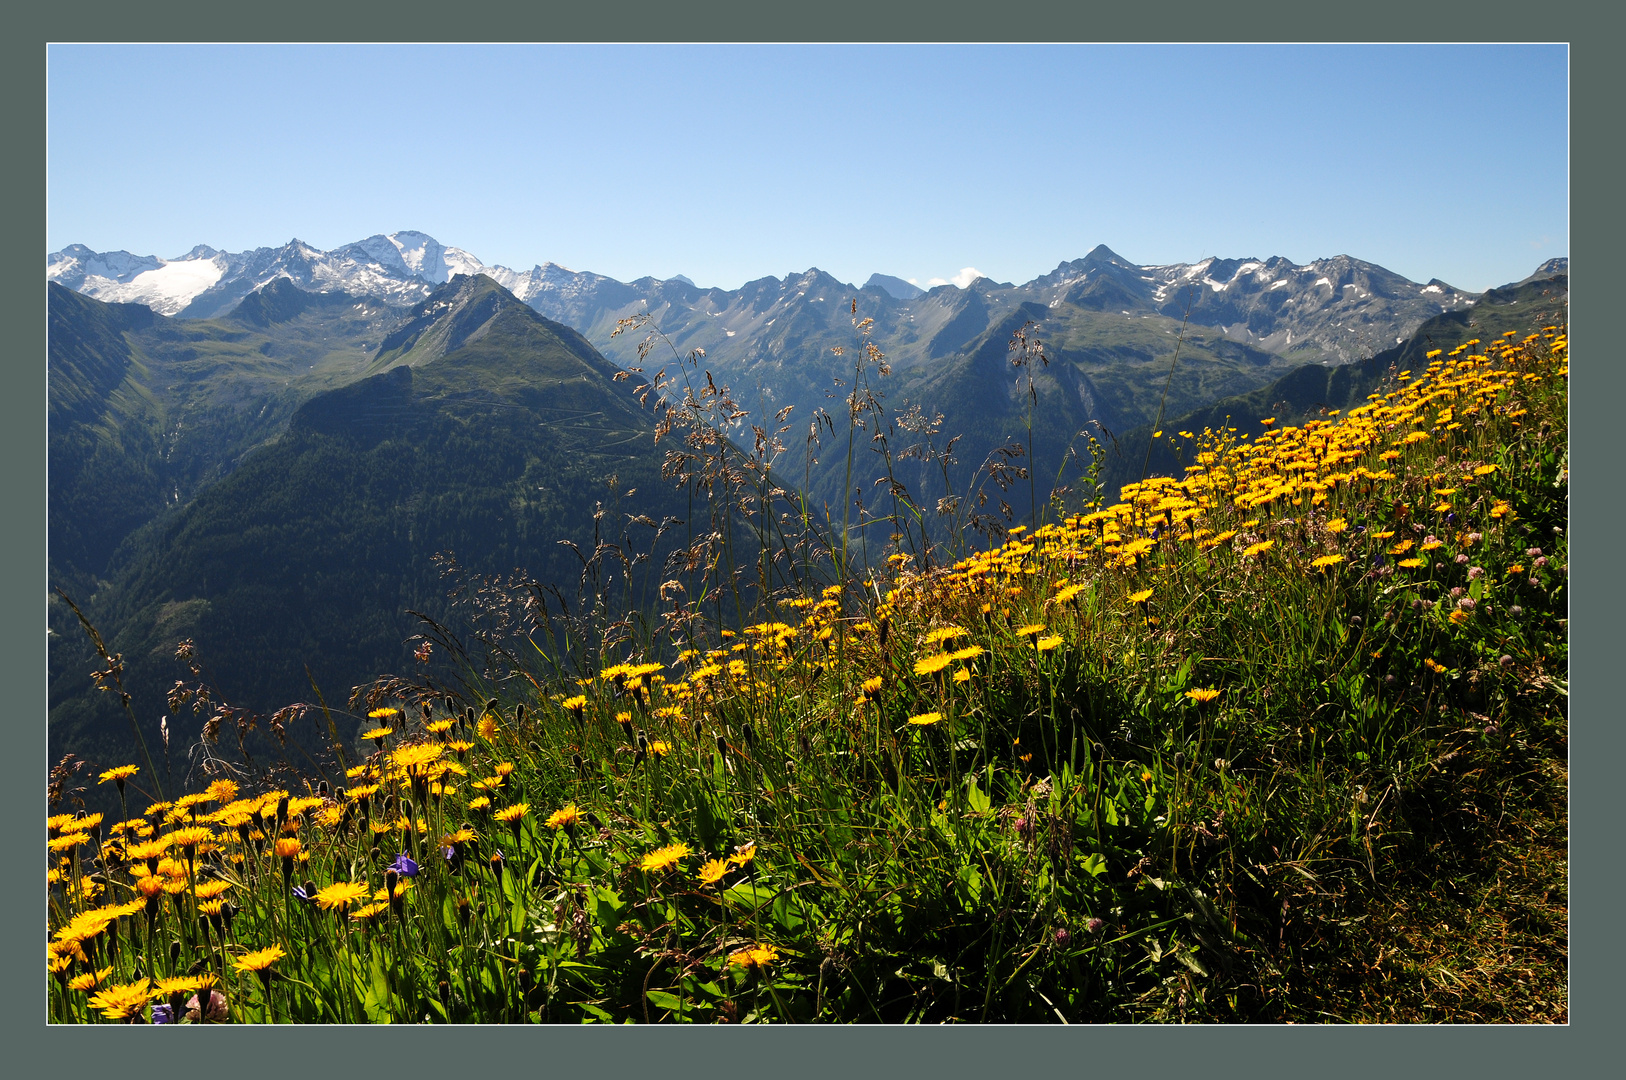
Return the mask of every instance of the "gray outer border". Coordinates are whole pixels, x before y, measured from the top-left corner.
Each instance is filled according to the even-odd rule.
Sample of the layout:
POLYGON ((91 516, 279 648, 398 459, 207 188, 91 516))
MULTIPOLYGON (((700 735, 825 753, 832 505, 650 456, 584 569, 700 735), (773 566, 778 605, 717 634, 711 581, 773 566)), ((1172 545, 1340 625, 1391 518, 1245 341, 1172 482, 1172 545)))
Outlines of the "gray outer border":
MULTIPOLYGON (((45 749, 45 647, 25 615, 43 596, 45 557, 45 304, 37 263, 44 245, 45 43, 50 41, 511 40, 588 41, 749 40, 1410 41, 1571 41, 1571 97, 1580 132, 1604 135, 1573 144, 1572 188, 1588 211, 1587 229, 1572 239, 1574 307, 1595 315, 1571 323, 1584 353, 1571 436, 1585 462, 1610 460, 1610 407, 1621 398, 1623 371, 1594 327, 1621 285, 1622 215, 1605 201, 1615 193, 1620 63, 1605 53, 1618 38, 1596 17, 1524 5, 1430 7, 1380 0, 1331 10, 1273 1, 1248 8, 1180 0, 1143 8, 1096 11, 1057 0, 1010 0, 994 7, 957 0, 887 7, 837 0, 793 9, 722 0, 705 8, 640 1, 604 9, 503 0, 475 6, 414 2, 334 4, 300 0, 233 10, 196 0, 149 7, 83 0, 69 8, 38 7, 9 15, 5 51, 8 216, 22 256, 3 267, 5 308, 21 390, 4 396, 5 500, 21 507, 21 525, 5 533, 0 651, 17 733, 1 798, 23 837, 37 827, 45 749)), ((26 886, 5 891, 3 1014, 22 1075, 102 1065, 85 1057, 104 1049, 117 1072, 197 1067, 263 1075, 354 1065, 392 1070, 463 1063, 486 1072, 509 1065, 622 1072, 757 1067, 807 1074, 831 1071, 985 1074, 994 1070, 1078 1072, 1118 1064, 1171 1072, 1182 1067, 1370 1074, 1374 1070, 1528 1073, 1609 1060, 1601 1023, 1619 999, 1619 938, 1601 912, 1621 882, 1605 769, 1621 759, 1622 730, 1609 688, 1583 674, 1602 672, 1618 639, 1619 580, 1587 546, 1617 533, 1622 514, 1606 472, 1581 466, 1570 526, 1582 535, 1571 556, 1590 577, 1571 613, 1580 626, 1571 680, 1581 754, 1572 777, 1572 849, 1588 853, 1570 920, 1590 939, 1572 963, 1570 1028, 1392 1029, 1370 1034, 1328 1029, 1247 1028, 1135 1031, 988 1028, 927 1033, 888 1029, 740 1031, 731 1037, 676 1031, 600 1034, 477 1032, 302 1030, 295 1045, 281 1033, 243 1029, 190 1035, 226 1052, 222 1057, 148 1055, 151 1027, 123 1039, 102 1028, 66 1030, 42 1026, 37 972, 41 895, 26 886)), ((1441 147, 1471 168, 1501 153, 1543 153, 1536 133, 1476 134, 1441 147)))

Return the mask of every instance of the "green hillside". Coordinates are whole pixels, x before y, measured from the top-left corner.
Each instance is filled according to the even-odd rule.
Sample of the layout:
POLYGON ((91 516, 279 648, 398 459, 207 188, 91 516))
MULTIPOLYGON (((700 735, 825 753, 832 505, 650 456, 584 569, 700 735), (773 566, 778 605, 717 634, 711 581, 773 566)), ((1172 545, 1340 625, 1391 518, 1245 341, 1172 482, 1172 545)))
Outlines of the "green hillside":
POLYGON ((1250 392, 1222 397, 1196 409, 1180 410, 1170 405, 1160 426, 1145 422, 1121 433, 1102 470, 1103 485, 1112 498, 1123 484, 1140 481, 1144 469, 1148 475, 1179 475, 1191 459, 1193 441, 1178 434, 1235 428, 1246 436, 1259 433, 1261 420, 1272 419, 1279 425, 1295 424, 1332 410, 1347 411, 1366 402, 1368 395, 1390 389, 1396 373, 1427 367, 1426 353, 1436 349, 1448 351, 1471 339, 1493 340, 1508 331, 1527 334, 1567 320, 1567 275, 1554 275, 1489 291, 1472 307, 1448 312, 1427 321, 1406 342, 1360 362, 1331 368, 1316 364, 1301 365, 1271 383, 1250 392), (1164 432, 1147 457, 1154 429, 1164 432))
MULTIPOLYGON (((342 705, 354 685, 416 664, 408 638, 423 629, 407 611, 442 611, 447 588, 436 555, 452 551, 463 570, 487 576, 523 571, 574 601, 583 586, 583 558, 592 558, 595 576, 586 582, 624 609, 649 608, 666 557, 687 539, 688 502, 661 475, 654 414, 613 378, 617 371, 575 332, 544 319, 485 278, 460 279, 425 301, 372 367, 389 369, 317 395, 293 408, 284 433, 245 455, 233 471, 133 536, 114 579, 88 606, 115 651, 124 654, 136 712, 153 742, 167 689, 188 672, 172 658, 178 641, 190 639, 227 700, 260 714, 312 695, 306 667, 332 705, 342 705)), ((64 656, 53 675, 52 748, 105 755, 128 740, 128 725, 109 697, 89 691, 86 648, 64 640, 64 656)), ((280 396, 263 392, 273 375, 263 370, 236 382, 244 399, 259 391, 263 409, 288 408, 298 391, 289 384, 280 396)), ((183 331, 246 348, 255 336, 230 341, 227 320, 183 331)), ((205 717, 171 715, 172 737, 190 745, 205 717)), ((224 369, 243 358, 217 352, 190 362, 224 369)), ((440 655, 437 676, 456 679, 452 658, 440 655)), ((64 639, 72 616, 55 604, 64 639)), ((203 398, 207 373, 192 383, 194 397, 203 398)))

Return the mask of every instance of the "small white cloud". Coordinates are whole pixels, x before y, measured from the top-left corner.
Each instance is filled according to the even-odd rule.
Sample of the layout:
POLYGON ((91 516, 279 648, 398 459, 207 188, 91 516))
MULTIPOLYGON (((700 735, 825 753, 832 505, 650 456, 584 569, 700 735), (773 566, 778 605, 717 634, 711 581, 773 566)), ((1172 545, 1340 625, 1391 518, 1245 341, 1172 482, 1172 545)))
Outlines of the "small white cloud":
POLYGON ((918 279, 913 278, 908 279, 904 279, 910 284, 919 287, 918 279))
POLYGON ((952 277, 947 279, 934 277, 929 279, 927 287, 932 288, 946 284, 952 284, 961 289, 968 287, 974 280, 985 275, 972 266, 963 268, 952 277))

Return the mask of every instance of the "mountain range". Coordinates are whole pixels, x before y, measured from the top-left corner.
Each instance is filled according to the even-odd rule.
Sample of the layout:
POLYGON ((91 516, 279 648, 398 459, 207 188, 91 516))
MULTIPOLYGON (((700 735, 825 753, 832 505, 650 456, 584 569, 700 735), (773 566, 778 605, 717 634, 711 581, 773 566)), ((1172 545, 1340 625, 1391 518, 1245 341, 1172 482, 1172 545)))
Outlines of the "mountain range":
POLYGON ((1434 279, 1421 284, 1345 254, 1299 266, 1284 258, 1206 259, 1193 264, 1139 265, 1103 246, 1021 286, 980 279, 975 290, 946 285, 925 291, 895 277, 875 273, 861 290, 815 270, 752 281, 735 290, 699 289, 683 276, 625 282, 548 263, 523 271, 483 263, 464 248, 448 247, 421 232, 406 231, 369 237, 324 253, 300 241, 233 254, 200 245, 176 259, 95 251, 75 244, 47 256, 47 279, 107 302, 141 302, 160 314, 202 319, 225 313, 246 295, 281 276, 310 292, 340 291, 404 307, 416 303, 457 274, 484 274, 548 317, 575 327, 602 346, 597 329, 638 310, 656 313, 669 336, 719 354, 744 357, 774 351, 773 325, 793 308, 829 303, 864 292, 879 308, 868 316, 910 325, 904 340, 933 357, 964 344, 978 321, 977 312, 960 319, 972 290, 980 295, 992 319, 1025 303, 1145 316, 1187 317, 1197 325, 1218 328, 1236 340, 1304 362, 1348 362, 1402 339, 1432 314, 1470 304, 1476 295, 1434 279))
MULTIPOLYGON (((626 369, 645 367, 732 389, 741 409, 729 434, 808 432, 828 415, 820 441, 792 434, 775 464, 781 486, 804 491, 815 519, 839 524, 854 494, 872 512, 885 496, 881 473, 907 485, 936 541, 964 517, 936 519, 929 508, 970 495, 999 454, 1029 471, 1039 501, 1078 466, 1068 455, 1084 429, 1118 433, 1108 479, 1134 479, 1156 420, 1168 428, 1271 409, 1287 415, 1366 394, 1386 369, 1436 339, 1463 339, 1491 314, 1515 327, 1561 309, 1568 264, 1556 259, 1511 288, 1476 296, 1434 281, 1423 286, 1347 256, 1299 267, 1278 258, 1139 267, 1103 247, 1023 286, 982 280, 923 291, 879 273, 857 289, 815 269, 720 291, 675 278, 624 283, 547 264, 520 275, 416 233, 395 233, 323 253, 300 243, 233 255, 201 247, 174 261, 69 248, 49 256, 50 582, 69 589, 127 659, 144 726, 164 711, 176 642, 191 637, 235 701, 266 710, 320 687, 343 689, 413 664, 410 609, 434 612, 447 595, 434 555, 452 550, 465 570, 490 577, 525 568, 539 585, 569 588, 608 539, 638 533, 650 576, 681 546, 714 527, 664 475, 655 433, 679 386, 641 398, 626 369), (892 410, 859 440, 852 484, 845 482, 847 400, 856 376, 892 410), (1013 369, 1011 343, 1018 332, 1043 340, 1044 359, 1013 369), (890 375, 862 362, 868 342, 884 353, 890 375), (932 455, 958 434, 949 469, 932 455), (637 334, 614 331, 636 316, 649 317, 637 334)), ((125 725, 85 680, 94 660, 65 605, 51 603, 51 745, 111 760, 125 751, 125 725)), ((996 493, 1009 522, 1029 514, 1027 481, 996 493)))

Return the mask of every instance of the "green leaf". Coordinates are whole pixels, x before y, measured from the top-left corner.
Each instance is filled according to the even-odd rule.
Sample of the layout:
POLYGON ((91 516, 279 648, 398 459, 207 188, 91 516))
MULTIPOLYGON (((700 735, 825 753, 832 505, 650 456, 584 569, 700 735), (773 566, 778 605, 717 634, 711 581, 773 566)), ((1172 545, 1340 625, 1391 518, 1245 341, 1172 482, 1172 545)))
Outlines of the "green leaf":
POLYGON ((1093 876, 1098 877, 1107 871, 1107 862, 1099 852, 1091 854, 1082 861, 1082 869, 1093 876))
POLYGON ((655 990, 649 990, 645 995, 652 1006, 664 1010, 675 1013, 679 1012, 689 1007, 680 997, 667 991, 655 990))

